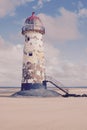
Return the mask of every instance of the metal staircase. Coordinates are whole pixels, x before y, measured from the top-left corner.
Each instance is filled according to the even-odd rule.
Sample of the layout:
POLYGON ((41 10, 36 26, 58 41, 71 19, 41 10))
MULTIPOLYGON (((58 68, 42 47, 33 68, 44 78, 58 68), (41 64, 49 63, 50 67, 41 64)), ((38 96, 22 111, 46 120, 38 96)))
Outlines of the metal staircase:
POLYGON ((50 76, 46 76, 45 79, 46 84, 48 82, 52 84, 57 88, 63 92, 67 95, 68 95, 68 89, 65 89, 63 84, 60 82, 56 80, 52 77, 50 76))

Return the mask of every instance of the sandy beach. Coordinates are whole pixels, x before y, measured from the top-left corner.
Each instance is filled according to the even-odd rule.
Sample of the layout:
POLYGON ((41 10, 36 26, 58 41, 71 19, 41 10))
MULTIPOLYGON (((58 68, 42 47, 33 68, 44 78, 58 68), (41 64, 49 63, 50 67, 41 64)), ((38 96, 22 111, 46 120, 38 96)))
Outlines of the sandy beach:
POLYGON ((5 97, 0 97, 0 130, 87 130, 87 98, 85 97, 82 98, 82 97, 77 98, 73 97, 65 98, 61 97, 51 98, 34 98, 36 97, 30 98, 26 98, 28 97, 22 98, 24 97, 19 98, 5 97))

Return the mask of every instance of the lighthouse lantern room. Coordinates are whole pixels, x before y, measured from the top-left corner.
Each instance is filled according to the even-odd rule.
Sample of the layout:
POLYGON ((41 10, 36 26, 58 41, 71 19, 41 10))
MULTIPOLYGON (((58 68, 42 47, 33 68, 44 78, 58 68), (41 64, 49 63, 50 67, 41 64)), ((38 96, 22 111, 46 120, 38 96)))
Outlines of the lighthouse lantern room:
POLYGON ((45 29, 39 17, 35 16, 35 13, 33 12, 31 17, 29 17, 25 20, 25 24, 22 29, 22 33, 25 37, 25 40, 23 52, 23 60, 22 75, 22 79, 21 90, 38 89, 36 88, 46 87, 43 85, 45 78, 45 68, 44 61, 45 63, 44 54, 43 37, 43 36, 45 33, 45 29))

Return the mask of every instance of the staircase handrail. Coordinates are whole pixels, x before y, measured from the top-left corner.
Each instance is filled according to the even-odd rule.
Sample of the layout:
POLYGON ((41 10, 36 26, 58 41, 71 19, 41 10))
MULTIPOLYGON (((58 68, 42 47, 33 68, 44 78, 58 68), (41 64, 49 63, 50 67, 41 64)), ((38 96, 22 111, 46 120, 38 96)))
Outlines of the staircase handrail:
POLYGON ((65 92, 66 93, 68 93, 68 89, 65 89, 63 84, 59 81, 58 81, 52 77, 51 76, 47 76, 46 74, 45 79, 45 80, 53 84, 54 85, 56 85, 56 87, 65 92), (58 86, 59 87, 57 87, 57 86, 58 86))

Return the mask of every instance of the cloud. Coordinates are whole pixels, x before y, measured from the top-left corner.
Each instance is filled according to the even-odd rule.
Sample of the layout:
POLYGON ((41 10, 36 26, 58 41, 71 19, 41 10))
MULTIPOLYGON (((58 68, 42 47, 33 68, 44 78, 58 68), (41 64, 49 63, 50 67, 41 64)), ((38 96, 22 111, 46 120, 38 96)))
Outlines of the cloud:
MULTIPOLYGON (((57 66, 60 62, 60 50, 57 48, 56 48, 49 43, 45 43, 45 50, 44 48, 45 53, 45 57, 46 61, 45 60, 46 64, 46 71, 48 75, 52 75, 53 72, 55 68, 55 64, 57 66)), ((57 67, 57 69, 58 69, 58 68, 57 67)))
POLYGON ((62 53, 57 47, 58 44, 65 43, 68 41, 80 40, 82 37, 78 28, 78 25, 79 23, 77 14, 69 11, 63 8, 59 8, 60 16, 52 17, 53 16, 48 16, 44 14, 39 14, 39 16, 43 22, 44 25, 46 30, 46 36, 45 34, 47 45, 45 42, 46 48, 45 46, 46 62, 46 72, 49 76, 50 75, 60 81, 67 86, 78 86, 85 85, 86 87, 87 81, 86 83, 87 77, 87 73, 86 75, 87 69, 87 64, 84 63, 82 64, 75 63, 67 60, 68 59, 63 59, 62 54, 62 53))
POLYGON ((52 77, 58 81, 62 82, 62 84, 64 84, 66 86, 86 86, 87 84, 87 64, 83 63, 83 64, 74 63, 70 61, 63 59, 62 54, 62 52, 53 46, 49 44, 45 44, 45 49, 46 65, 46 74, 52 77))
POLYGON ((2 37, 0 35, 0 47, 2 47, 4 43, 4 41, 2 37))
POLYGON ((80 17, 87 17, 87 9, 85 8, 83 8, 79 10, 78 15, 80 17))
MULTIPOLYGON (((44 25, 46 29, 46 36, 45 34, 46 39, 44 45, 45 43, 45 48, 46 66, 46 74, 51 76, 60 81, 66 86, 70 86, 87 85, 87 64, 79 64, 66 60, 68 59, 63 59, 61 49, 60 51, 57 47, 57 44, 71 40, 76 40, 81 38, 81 35, 77 27, 78 23, 77 15, 76 14, 66 10, 67 9, 61 8, 60 9, 60 16, 52 17, 53 16, 48 16, 45 14, 39 14, 39 16, 43 22, 44 25)), ((0 86, 20 86, 21 84, 22 66, 22 56, 23 46, 20 44, 16 44, 16 45, 5 40, 0 36, 0 86)), ((12 39, 16 38, 13 36, 12 36, 12 39)))
POLYGON ((87 17, 87 8, 84 7, 84 3, 82 1, 78 1, 77 8, 77 13, 78 17, 83 17, 81 18, 87 17))
POLYGON ((37 9, 42 8, 44 3, 52 1, 50 0, 38 0, 37 5, 33 6, 33 9, 37 9))
POLYGON ((20 44, 14 45, 6 41, 0 36, 0 86, 17 86, 21 84, 21 76, 22 60, 22 45, 20 44))
POLYGON ((82 8, 83 8, 84 5, 83 5, 82 1, 78 1, 78 5, 76 6, 78 6, 78 10, 82 8))
POLYGON ((15 11, 16 7, 24 4, 28 2, 34 1, 32 0, 0 0, 0 18, 1 18, 7 15, 14 15, 15 13, 15 11))
POLYGON ((45 14, 39 14, 39 16, 43 22, 44 26, 45 26, 47 39, 50 39, 50 41, 54 41, 58 43, 65 42, 71 40, 76 40, 81 38, 81 34, 80 33, 77 24, 78 26, 78 18, 76 14, 67 10, 63 8, 60 8, 59 13, 60 11, 60 16, 52 17, 53 16, 48 16, 45 14))
MULTIPOLYGON (((2 18, 6 16, 7 15, 14 16, 15 15, 15 11, 17 7, 25 4, 29 2, 36 1, 34 0, 0 0, 0 18, 2 18)), ((37 5, 33 6, 33 10, 34 9, 42 8, 44 3, 52 1, 50 0, 37 0, 37 5)))
MULTIPOLYGON (((87 85, 87 64, 78 64, 65 60, 62 56, 62 52, 57 48, 50 43, 46 42, 45 45, 45 53, 46 61, 45 66, 46 64, 46 74, 49 75, 55 79, 62 82, 65 86, 76 86, 87 85)), ((23 48, 22 44, 17 44, 15 45, 6 41, 0 36, 0 86, 21 86, 22 70, 22 68, 23 48)))

